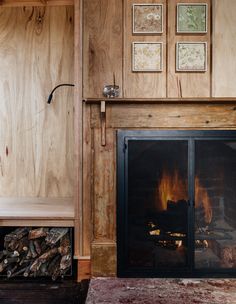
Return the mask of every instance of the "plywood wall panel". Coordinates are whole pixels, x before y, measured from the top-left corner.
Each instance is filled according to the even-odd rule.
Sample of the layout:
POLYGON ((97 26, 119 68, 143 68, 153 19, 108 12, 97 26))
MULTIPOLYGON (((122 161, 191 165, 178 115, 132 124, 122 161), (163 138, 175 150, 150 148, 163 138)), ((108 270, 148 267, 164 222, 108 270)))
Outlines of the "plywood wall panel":
POLYGON ((168 3, 168 84, 168 95, 167 97, 171 98, 204 97, 210 97, 211 93, 211 0, 193 0, 189 1, 183 0, 169 0, 168 3), (176 34, 176 9, 177 3, 208 3, 208 30, 207 34, 176 34), (176 72, 176 42, 207 42, 208 46, 207 68, 207 72, 176 72))
POLYGON ((122 97, 122 46, 123 28, 122 24, 123 20, 122 15, 122 0, 84 0, 84 32, 83 49, 84 53, 83 62, 83 87, 84 85, 83 93, 84 97, 102 97, 103 85, 113 84, 113 75, 115 75, 116 82, 120 87, 122 97))
POLYGON ((124 98, 157 98, 166 97, 166 1, 164 0, 158 1, 158 3, 163 4, 163 34, 152 35, 134 34, 132 32, 132 4, 143 3, 156 3, 156 0, 128 0, 124 2, 124 68, 123 72, 124 88, 124 98), (132 42, 163 42, 163 72, 132 72, 132 42))
POLYGON ((236 76, 236 62, 235 58, 236 54, 236 46, 235 42, 236 38, 236 13, 235 15, 236 7, 236 0, 228 0, 224 1, 220 0, 213 0, 213 18, 214 22, 213 33, 213 72, 212 79, 213 93, 213 97, 235 97, 236 95, 235 74, 236 76))
POLYGON ((0 187, 0 196, 14 196, 69 197, 73 196, 73 144, 74 140, 73 131, 73 88, 61 88, 55 93, 52 105, 47 105, 47 96, 55 85, 64 82, 73 82, 73 7, 64 7, 36 8, 28 7, 26 8, 0 8, 0 15, 0 138, 0 158, 1 162, 0 187))

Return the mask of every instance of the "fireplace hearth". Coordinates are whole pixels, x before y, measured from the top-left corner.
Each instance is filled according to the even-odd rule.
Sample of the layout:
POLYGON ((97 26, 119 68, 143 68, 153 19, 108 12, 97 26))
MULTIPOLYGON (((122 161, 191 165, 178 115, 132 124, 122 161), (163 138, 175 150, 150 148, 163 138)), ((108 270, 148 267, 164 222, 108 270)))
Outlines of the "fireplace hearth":
POLYGON ((236 131, 118 131, 118 229, 118 277, 172 276, 236 276, 236 131))

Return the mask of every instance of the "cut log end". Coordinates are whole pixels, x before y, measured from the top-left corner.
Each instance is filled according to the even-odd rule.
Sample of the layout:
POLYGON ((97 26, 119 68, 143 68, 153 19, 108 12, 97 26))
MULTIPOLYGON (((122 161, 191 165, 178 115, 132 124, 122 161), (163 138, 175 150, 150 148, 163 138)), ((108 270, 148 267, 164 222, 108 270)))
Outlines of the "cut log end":
POLYGON ((60 277, 64 277, 65 274, 71 270, 71 242, 68 228, 40 228, 34 229, 26 227, 24 228, 19 228, 6 235, 4 239, 4 250, 0 252, 0 274, 5 275, 9 278, 20 276, 27 278, 47 276, 51 276, 52 280, 56 280, 60 277))

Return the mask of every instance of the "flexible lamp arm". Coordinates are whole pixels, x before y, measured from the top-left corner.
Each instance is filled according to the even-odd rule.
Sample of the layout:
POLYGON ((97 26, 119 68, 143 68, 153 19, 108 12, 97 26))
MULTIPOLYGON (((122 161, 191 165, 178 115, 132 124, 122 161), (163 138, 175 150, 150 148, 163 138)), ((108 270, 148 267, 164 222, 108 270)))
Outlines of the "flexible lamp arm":
POLYGON ((60 84, 55 87, 50 94, 47 101, 48 105, 49 103, 50 105, 53 98, 53 95, 54 93, 59 87, 66 86, 74 87, 76 85, 72 84, 68 84, 64 83, 66 84, 60 84))

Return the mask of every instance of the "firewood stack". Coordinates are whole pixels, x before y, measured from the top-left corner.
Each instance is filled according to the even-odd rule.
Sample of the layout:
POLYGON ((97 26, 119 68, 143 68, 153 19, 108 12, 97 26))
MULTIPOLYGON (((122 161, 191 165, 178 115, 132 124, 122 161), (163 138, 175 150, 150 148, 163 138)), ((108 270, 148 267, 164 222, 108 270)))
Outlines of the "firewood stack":
POLYGON ((4 250, 0 252, 0 274, 5 274, 9 279, 17 276, 32 277, 40 277, 51 276, 53 280, 63 277, 71 268, 72 261, 71 252, 71 247, 69 229, 67 228, 40 228, 34 229, 27 227, 19 228, 6 235, 4 239, 4 250))

